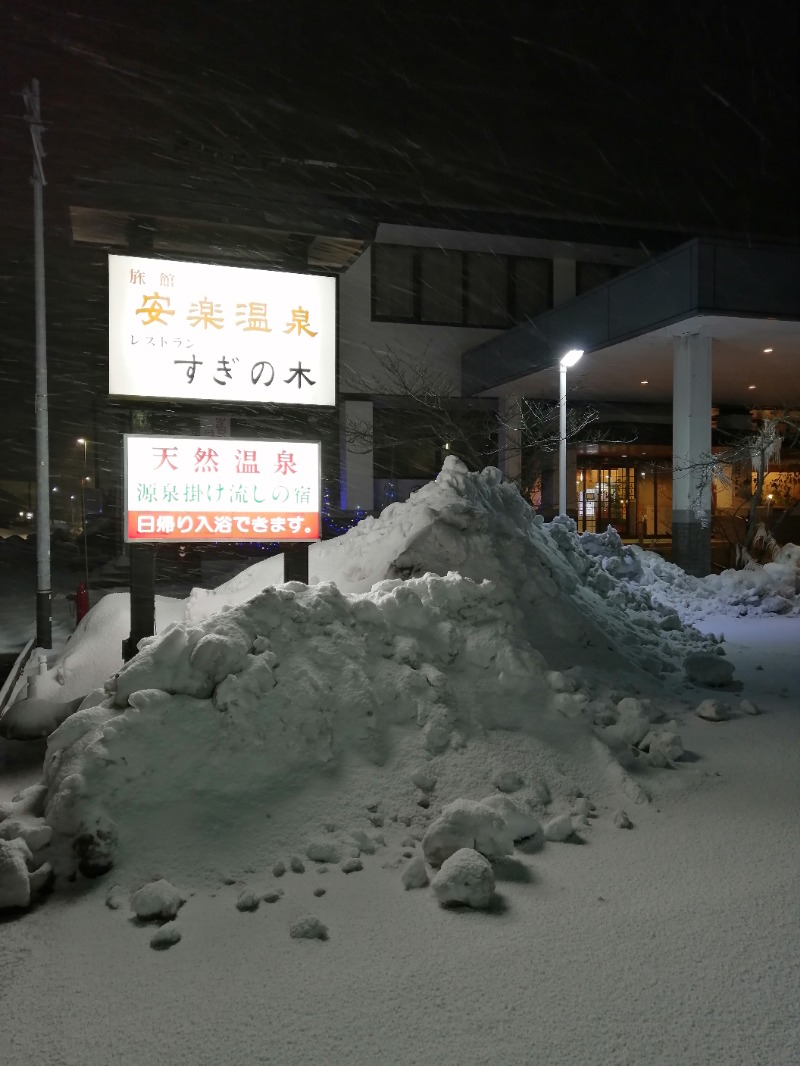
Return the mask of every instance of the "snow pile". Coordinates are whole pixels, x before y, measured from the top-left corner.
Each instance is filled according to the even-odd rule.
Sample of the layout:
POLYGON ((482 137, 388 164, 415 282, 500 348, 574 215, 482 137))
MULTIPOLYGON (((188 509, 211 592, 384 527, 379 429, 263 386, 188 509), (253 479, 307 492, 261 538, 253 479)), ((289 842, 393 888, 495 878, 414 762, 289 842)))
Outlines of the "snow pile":
MULTIPOLYGON (((790 544, 781 548, 772 562, 761 565, 753 565, 741 571, 729 570, 699 578, 688 574, 656 553, 631 545, 624 545, 616 531, 610 527, 605 533, 573 535, 583 552, 595 559, 603 571, 636 588, 650 599, 656 609, 676 612, 685 623, 693 623, 711 615, 750 616, 800 614, 800 547, 790 544)), ((567 551, 569 542, 563 533, 556 533, 556 541, 567 551)))
MULTIPOLYGON (((74 849, 85 873, 97 873, 110 867, 125 826, 145 807, 167 810, 187 799, 212 807, 238 797, 254 803, 299 789, 313 774, 333 773, 348 760, 381 767, 393 756, 395 729, 409 728, 418 761, 459 750, 489 729, 533 730, 547 720, 567 721, 573 733, 591 728, 580 716, 590 694, 554 688, 545 660, 521 635, 520 610, 490 582, 480 583, 453 573, 381 582, 367 595, 345 596, 332 584, 310 587, 294 584, 268 589, 250 601, 190 627, 181 622, 148 643, 106 686, 50 736, 45 766, 47 823, 74 849)), ((325 846, 310 844, 307 854, 316 861, 335 861, 344 856, 330 840, 325 846)), ((368 844, 356 841, 356 856, 368 844)))
MULTIPOLYGON (((583 550, 568 520, 546 529, 528 505, 494 468, 475 475, 451 457, 436 482, 312 554, 312 586, 290 583, 252 592, 271 572, 239 575, 212 596, 196 591, 185 604, 171 600, 172 621, 50 735, 44 769, 46 824, 55 834, 46 855, 60 873, 77 868, 89 877, 158 848, 175 863, 179 847, 196 863, 198 830, 206 848, 235 851, 237 833, 266 858, 281 832, 264 828, 271 809, 280 808, 286 829, 280 845, 298 849, 297 831, 314 834, 304 845, 308 860, 354 872, 405 825, 414 841, 438 831, 436 864, 488 838, 490 857, 507 854, 523 825, 538 839, 563 840, 573 832, 572 814, 563 809, 567 788, 580 795, 576 778, 643 796, 612 756, 611 748, 639 761, 643 774, 683 752, 672 721, 661 727, 658 707, 616 689, 621 676, 635 693, 666 672, 682 683, 680 668, 688 654, 718 651, 716 643, 681 625, 673 611, 654 608, 648 596, 583 550), (486 822, 477 834, 473 818, 446 805, 481 800, 492 782, 501 793, 523 789, 513 804, 475 803, 486 822), (311 792, 317 796, 313 816, 292 817, 291 804, 311 792), (369 781, 381 799, 362 796, 369 781), (435 789, 440 818, 430 802, 435 789)), ((76 683, 76 666, 91 659, 91 635, 99 623, 91 611, 83 634, 58 667, 76 683)), ((271 853, 274 877, 286 872, 286 862, 271 853)))
POLYGON ((676 670, 690 651, 713 650, 707 638, 682 625, 674 610, 653 602, 647 590, 622 580, 632 567, 625 561, 615 565, 586 551, 575 532, 575 522, 560 518, 547 527, 511 483, 502 483, 500 472, 492 467, 473 475, 456 457, 448 457, 437 480, 421 488, 405 503, 391 505, 377 518, 369 518, 335 541, 321 544, 310 557, 310 581, 333 580, 342 591, 365 592, 383 578, 455 571, 478 582, 489 578, 501 594, 521 607, 526 638, 559 670, 579 666, 595 669, 629 669, 631 663, 655 675, 676 670))

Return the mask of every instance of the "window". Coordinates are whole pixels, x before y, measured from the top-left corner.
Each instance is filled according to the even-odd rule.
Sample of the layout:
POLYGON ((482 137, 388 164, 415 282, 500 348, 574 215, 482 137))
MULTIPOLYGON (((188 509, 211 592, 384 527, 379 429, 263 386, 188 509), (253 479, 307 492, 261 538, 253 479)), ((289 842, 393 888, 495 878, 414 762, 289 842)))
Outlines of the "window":
POLYGON ((373 246, 373 282, 372 286, 373 316, 377 318, 404 321, 412 321, 414 317, 414 249, 402 246, 386 245, 373 246))
POLYGON ((420 285, 420 317, 422 322, 438 324, 459 324, 463 321, 462 302, 462 253, 455 251, 448 251, 440 249, 422 249, 418 251, 420 267, 419 275, 420 285))
POLYGON ((546 259, 519 258, 511 261, 514 265, 514 286, 513 319, 517 322, 523 321, 528 317, 533 317, 552 307, 553 295, 552 262, 546 259))
POLYGON ((506 256, 483 252, 466 252, 437 248, 420 248, 376 243, 372 248, 372 320, 502 329, 538 314, 552 306, 552 263, 549 259, 506 256))
POLYGON ((578 261, 576 265, 576 295, 580 295, 609 281, 620 273, 623 268, 614 264, 578 261))
POLYGON ((467 323, 473 326, 490 326, 505 327, 509 325, 508 302, 508 259, 488 253, 470 253, 467 257, 468 270, 467 283, 467 323))

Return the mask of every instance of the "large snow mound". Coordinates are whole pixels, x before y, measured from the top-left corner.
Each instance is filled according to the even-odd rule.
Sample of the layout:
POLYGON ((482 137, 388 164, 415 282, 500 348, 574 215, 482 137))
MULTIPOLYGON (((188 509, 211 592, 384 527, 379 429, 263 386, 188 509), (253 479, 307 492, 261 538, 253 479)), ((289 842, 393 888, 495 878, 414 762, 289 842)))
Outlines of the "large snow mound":
MULTIPOLYGON (((490 728, 530 730, 544 719, 577 719, 590 700, 587 693, 559 691, 543 658, 521 634, 520 610, 490 582, 477 583, 456 573, 382 582, 367 594, 346 596, 330 583, 312 587, 294 584, 268 589, 253 599, 189 627, 181 622, 150 642, 107 685, 107 699, 73 714, 49 738, 45 767, 47 823, 76 847, 80 858, 94 869, 110 864, 121 825, 143 806, 167 808, 189 796, 198 800, 285 795, 321 772, 334 773, 347 759, 379 766, 390 760, 398 727, 411 729, 419 760, 460 749, 490 728)), ((589 727, 574 720, 573 731, 589 727)))
MULTIPOLYGON (((616 578, 601 561, 582 550, 569 521, 546 528, 518 492, 492 468, 471 475, 457 459, 448 459, 437 481, 314 553, 313 584, 269 585, 257 594, 243 574, 212 596, 194 593, 159 635, 141 642, 139 651, 49 737, 44 770, 46 820, 55 837, 47 856, 62 871, 71 862, 93 875, 165 833, 167 821, 177 822, 189 849, 200 826, 207 847, 211 825, 254 824, 263 811, 300 794, 311 779, 326 781, 344 803, 343 783, 352 769, 397 807, 409 802, 409 780, 449 782, 436 801, 484 798, 491 772, 500 772, 510 749, 514 771, 532 790, 521 810, 548 816, 549 786, 533 783, 532 768, 547 766, 550 783, 564 776, 559 766, 580 754, 587 774, 620 769, 606 745, 636 745, 659 717, 637 702, 636 737, 619 741, 614 731, 624 717, 625 702, 614 688, 623 676, 635 693, 665 674, 683 684, 679 669, 688 654, 718 650, 715 642, 682 625, 673 610, 655 607, 646 592, 616 578), (509 748, 490 740, 499 730, 514 738, 509 748), (208 614, 228 596, 236 602, 208 614)), ((323 842, 325 848, 346 859, 356 837, 323 842)), ((413 819, 422 832, 437 812, 418 802, 413 819)), ((69 661, 86 659, 78 641, 69 661)), ((624 772, 612 777, 626 787, 624 772)))

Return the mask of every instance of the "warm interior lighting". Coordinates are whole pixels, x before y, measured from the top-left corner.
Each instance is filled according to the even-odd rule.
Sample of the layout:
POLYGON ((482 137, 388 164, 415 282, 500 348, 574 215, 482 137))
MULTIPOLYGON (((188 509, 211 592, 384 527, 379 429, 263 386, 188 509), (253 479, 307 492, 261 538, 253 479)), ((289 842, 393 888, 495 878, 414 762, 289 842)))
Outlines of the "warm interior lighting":
POLYGON ((769 353, 773 352, 773 348, 770 347, 763 349, 764 353, 769 353))
POLYGON ((748 386, 749 390, 753 390, 756 389, 756 385, 750 385, 748 386))
POLYGON ((640 381, 641 386, 642 385, 648 385, 649 383, 649 381, 647 380, 644 380, 640 381))

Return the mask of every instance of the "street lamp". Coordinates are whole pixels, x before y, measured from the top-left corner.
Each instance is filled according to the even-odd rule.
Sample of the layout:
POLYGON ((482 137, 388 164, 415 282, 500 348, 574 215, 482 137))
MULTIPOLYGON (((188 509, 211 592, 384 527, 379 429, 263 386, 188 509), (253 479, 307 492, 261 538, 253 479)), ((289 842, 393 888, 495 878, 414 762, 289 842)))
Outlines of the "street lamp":
POLYGON ((84 559, 86 588, 88 592, 89 582, 88 543, 85 492, 85 484, 88 479, 86 474, 87 464, 87 452, 88 440, 82 437, 77 439, 77 443, 83 446, 83 475, 81 479, 81 502, 82 522, 84 546, 84 559))
POLYGON ((566 420, 566 392, 567 370, 578 362, 585 352, 580 349, 570 349, 561 359, 559 365, 559 480, 558 511, 559 515, 566 515, 566 441, 567 437, 566 420))

